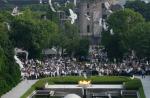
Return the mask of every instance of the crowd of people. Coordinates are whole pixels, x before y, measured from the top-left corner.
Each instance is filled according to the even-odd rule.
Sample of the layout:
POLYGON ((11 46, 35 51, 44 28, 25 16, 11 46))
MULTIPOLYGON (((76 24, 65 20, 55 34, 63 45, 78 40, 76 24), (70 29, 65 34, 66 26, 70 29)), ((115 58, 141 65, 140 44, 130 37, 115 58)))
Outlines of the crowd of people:
POLYGON ((47 58, 41 61, 35 60, 29 60, 28 63, 24 64, 24 68, 21 69, 22 75, 24 78, 31 79, 36 79, 46 77, 66 76, 85 76, 98 75, 102 76, 105 75, 114 75, 118 76, 119 75, 124 76, 141 75, 144 77, 144 75, 149 74, 150 74, 150 66, 148 62, 143 63, 135 61, 125 60, 121 63, 117 63, 115 62, 111 63, 107 63, 95 62, 92 60, 92 62, 80 62, 74 58, 65 57, 61 58, 63 57, 56 58, 58 57, 50 57, 52 58, 47 58))
POLYGON ((140 60, 137 59, 135 54, 133 50, 132 53, 124 58, 121 62, 116 61, 116 59, 115 58, 113 62, 109 62, 107 55, 104 48, 99 49, 94 48, 96 49, 90 49, 89 54, 90 58, 88 59, 86 59, 82 58, 77 60, 76 58, 66 57, 56 56, 46 57, 42 60, 41 61, 32 59, 27 61, 23 64, 24 66, 21 70, 21 74, 23 78, 32 79, 37 79, 47 77, 66 76, 82 76, 86 77, 88 76, 97 75, 101 76, 105 75, 112 76, 110 75, 121 76, 127 76, 140 75, 143 77, 146 75, 150 75, 150 64, 146 59, 140 60))

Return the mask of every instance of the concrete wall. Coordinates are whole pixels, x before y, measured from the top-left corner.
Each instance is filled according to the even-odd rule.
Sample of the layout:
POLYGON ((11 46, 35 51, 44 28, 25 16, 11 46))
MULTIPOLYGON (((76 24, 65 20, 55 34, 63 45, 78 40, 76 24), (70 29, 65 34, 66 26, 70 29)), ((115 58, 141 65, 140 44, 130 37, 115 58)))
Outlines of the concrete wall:
POLYGON ((103 4, 104 0, 84 0, 80 2, 79 5, 79 21, 80 35, 84 37, 88 37, 90 40, 92 45, 93 44, 98 44, 100 41, 101 36, 102 28, 99 24, 100 17, 101 19, 103 15, 102 6, 102 2, 103 4), (86 14, 88 13, 90 17, 90 20, 87 19, 85 15, 86 14), (89 25, 90 32, 87 32, 87 26, 89 25))
POLYGON ((88 37, 90 40, 91 44, 97 45, 100 44, 101 38, 102 26, 99 25, 99 22, 100 18, 105 18, 102 16, 106 14, 106 10, 103 6, 105 2, 109 2, 110 6, 111 4, 115 4, 116 0, 80 0, 80 3, 78 3, 79 15, 79 21, 80 35, 84 37, 88 37), (87 19, 85 15, 85 14, 89 13, 90 19, 90 20, 87 19), (90 32, 87 32, 87 26, 88 24, 90 28, 90 32))

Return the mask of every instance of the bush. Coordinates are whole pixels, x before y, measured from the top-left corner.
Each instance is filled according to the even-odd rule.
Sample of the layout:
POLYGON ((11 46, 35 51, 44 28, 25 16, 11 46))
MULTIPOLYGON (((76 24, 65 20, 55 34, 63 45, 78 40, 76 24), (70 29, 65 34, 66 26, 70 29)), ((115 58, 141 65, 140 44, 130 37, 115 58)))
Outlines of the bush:
POLYGON ((136 79, 132 80, 125 82, 125 89, 130 90, 138 90, 140 95, 140 98, 146 98, 145 94, 144 93, 143 87, 141 81, 139 79, 136 79))
POLYGON ((104 76, 100 77, 95 76, 90 78, 93 84, 122 84, 124 82, 128 81, 128 78, 127 77, 115 76, 110 76, 112 77, 108 76, 104 76))
POLYGON ((141 88, 142 86, 141 81, 139 79, 135 79, 133 80, 132 80, 125 82, 125 88, 128 90, 138 90, 140 86, 141 88))
POLYGON ((6 81, 0 78, 0 96, 5 93, 5 92, 9 90, 9 86, 7 85, 6 81))

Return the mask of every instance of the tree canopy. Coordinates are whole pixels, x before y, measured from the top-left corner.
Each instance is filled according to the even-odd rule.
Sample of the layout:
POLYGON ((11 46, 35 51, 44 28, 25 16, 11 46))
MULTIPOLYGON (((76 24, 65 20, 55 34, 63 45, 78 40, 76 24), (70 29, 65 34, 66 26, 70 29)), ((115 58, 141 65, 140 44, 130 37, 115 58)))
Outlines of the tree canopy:
POLYGON ((137 56, 139 57, 137 58, 143 59, 141 58, 146 58, 150 59, 150 50, 149 52, 150 48, 150 23, 141 23, 132 28, 129 32, 130 34, 128 36, 129 45, 130 49, 134 50, 135 51, 137 56))
POLYGON ((132 1, 128 1, 125 6, 127 8, 133 9, 134 11, 138 12, 143 15, 143 17, 147 20, 145 21, 150 21, 150 3, 146 3, 143 1, 139 0, 136 0, 132 1))
POLYGON ((42 49, 45 48, 49 48, 53 46, 50 43, 52 37, 57 33, 58 33, 58 25, 53 22, 49 20, 45 20, 41 18, 41 14, 33 12, 29 9, 25 9, 27 10, 23 11, 23 15, 18 16, 12 21, 11 26, 12 27, 11 36, 12 41, 14 41, 14 46, 18 47, 19 48, 23 48, 28 51, 29 51, 30 55, 30 57, 39 57, 42 49))
MULTIPOLYGON (((5 23, 1 18, 0 16, 0 22, 1 20, 0 25, 0 96, 4 93, 11 89, 14 86, 19 82, 20 78, 20 73, 19 66, 15 64, 13 57, 14 55, 13 56, 14 52, 13 51, 14 49, 11 42, 9 38, 9 35, 6 24, 5 23)), ((1 17, 2 15, 3 14, 0 14, 1 17)))
MULTIPOLYGON (((60 25, 57 14, 53 12, 49 9, 47 5, 43 6, 41 6, 40 5, 38 9, 34 8, 38 6, 32 6, 21 8, 21 14, 17 16, 12 16, 10 10, 6 9, 7 10, 0 11, 0 96, 9 90, 19 82, 21 78, 20 74, 20 70, 19 66, 15 63, 14 58, 14 48, 20 48, 28 51, 29 53, 29 58, 31 58, 36 59, 41 57, 41 55, 42 49, 55 47, 58 49, 62 49, 63 53, 65 52, 69 56, 74 56, 78 57, 82 56, 86 56, 88 55, 88 51, 89 43, 87 39, 81 39, 77 25, 75 24, 72 25, 69 20, 62 25, 60 25)), ((67 5, 67 9, 69 7, 74 7, 71 5, 67 5)), ((64 8, 65 13, 69 13, 64 8)))
MULTIPOLYGON (((125 10, 122 10, 115 12, 109 16, 108 20, 107 18, 107 24, 108 22, 109 29, 113 29, 114 34, 112 36, 109 31, 105 32, 103 32, 103 36, 102 41, 105 46, 108 53, 108 55, 111 59, 116 58, 122 58, 124 54, 125 53, 130 51, 132 42, 129 41, 133 39, 128 37, 130 36, 128 35, 132 34, 129 32, 139 24, 142 23, 146 22, 144 20, 144 19, 141 14, 138 13, 133 11, 134 10, 127 9, 123 9, 125 10), (114 52, 115 51, 117 52, 114 52)), ((136 31, 134 31, 135 33, 134 35, 135 37, 139 35, 137 34, 136 36, 136 31)))

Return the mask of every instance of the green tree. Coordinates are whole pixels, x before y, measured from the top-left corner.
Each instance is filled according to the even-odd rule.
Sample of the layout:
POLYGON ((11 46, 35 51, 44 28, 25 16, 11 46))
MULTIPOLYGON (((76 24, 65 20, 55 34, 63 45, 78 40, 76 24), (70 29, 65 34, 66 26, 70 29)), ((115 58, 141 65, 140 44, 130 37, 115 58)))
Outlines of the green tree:
POLYGON ((78 29, 76 25, 77 24, 70 24, 70 22, 66 22, 65 25, 64 33, 63 33, 65 37, 66 35, 66 45, 65 43, 66 47, 65 48, 68 54, 72 56, 74 56, 75 52, 78 48, 79 42, 79 38, 80 40, 78 29))
POLYGON ((0 96, 9 90, 14 86, 20 81, 20 73, 19 66, 15 64, 13 57, 14 56, 13 53, 14 53, 13 49, 14 49, 9 38, 9 34, 6 26, 4 23, 3 19, 2 18, 0 25, 0 96))
POLYGON ((47 48, 51 47, 51 42, 54 35, 58 32, 58 28, 56 24, 53 22, 49 20, 47 20, 41 19, 41 18, 39 13, 32 12, 32 11, 28 9, 23 12, 24 14, 19 16, 15 18, 11 25, 12 26, 12 30, 11 37, 14 42, 14 44, 16 47, 23 48, 29 51, 30 55, 30 57, 39 57, 43 48, 47 48))
POLYGON ((128 40, 130 47, 130 49, 135 51, 137 56, 141 59, 146 57, 150 59, 150 50, 149 52, 150 48, 150 30, 149 26, 150 28, 150 23, 141 23, 137 25, 129 31, 130 34, 128 36, 128 40))
POLYGON ((140 0, 136 0, 132 1, 128 1, 125 6, 127 8, 133 9, 134 11, 138 12, 143 15, 144 18, 148 21, 150 21, 150 3, 146 3, 140 0))
POLYGON ((144 22, 144 19, 141 14, 138 13, 133 11, 133 10, 128 9, 124 9, 124 10, 117 11, 112 14, 108 17, 107 21, 109 28, 109 29, 113 29, 114 35, 111 35, 109 31, 105 32, 103 32, 103 35, 102 42, 106 48, 106 49, 108 53, 108 55, 111 59, 116 58, 122 58, 125 52, 127 52, 130 47, 129 46, 128 39, 127 41, 128 37, 129 33, 130 35, 129 31, 138 24, 144 22), (114 52, 115 51, 117 52, 114 52))
POLYGON ((79 58, 77 57, 83 57, 81 56, 87 57, 89 52, 89 40, 85 38, 80 38, 79 43, 79 44, 76 51, 75 52, 75 57, 79 58))

